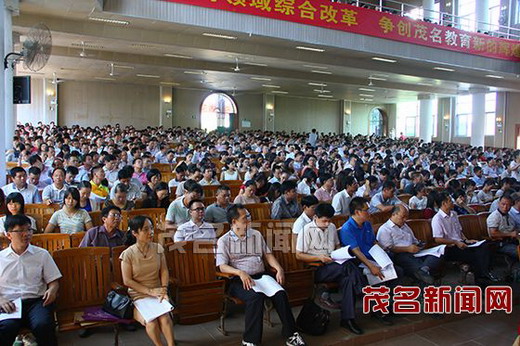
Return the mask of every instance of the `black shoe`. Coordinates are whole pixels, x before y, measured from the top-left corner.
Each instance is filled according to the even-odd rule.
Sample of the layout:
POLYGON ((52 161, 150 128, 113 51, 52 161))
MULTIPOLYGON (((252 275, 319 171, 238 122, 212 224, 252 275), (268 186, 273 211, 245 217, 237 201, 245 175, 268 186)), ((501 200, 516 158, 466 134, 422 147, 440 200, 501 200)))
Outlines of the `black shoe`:
POLYGON ((489 272, 484 276, 484 277, 490 281, 495 283, 500 281, 500 279, 495 276, 494 275, 493 273, 489 272))
POLYGON ((357 324, 354 319, 351 319, 347 320, 341 320, 340 325, 343 328, 347 329, 353 333, 354 334, 359 335, 364 334, 364 332, 357 324))
POLYGON ((372 317, 382 324, 390 326, 391 325, 393 325, 393 323, 390 319, 389 316, 380 312, 375 312, 377 313, 372 313, 372 317))
POLYGON ((414 273, 415 278, 427 284, 433 284, 434 280, 434 278, 428 273, 420 269, 414 273))
POLYGON ((136 324, 134 323, 119 323, 120 327, 125 330, 128 331, 132 332, 137 330, 136 324))
POLYGON ((91 329, 80 329, 78 333, 78 336, 81 338, 85 338, 91 335, 92 333, 91 334, 91 329))

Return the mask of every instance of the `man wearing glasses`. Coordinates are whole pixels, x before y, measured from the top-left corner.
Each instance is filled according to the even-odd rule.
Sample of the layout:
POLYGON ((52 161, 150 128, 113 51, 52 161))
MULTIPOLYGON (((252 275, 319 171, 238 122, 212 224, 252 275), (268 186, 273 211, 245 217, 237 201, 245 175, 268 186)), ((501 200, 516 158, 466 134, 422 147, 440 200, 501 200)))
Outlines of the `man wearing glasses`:
POLYGON ((120 229, 121 217, 121 209, 116 206, 110 206, 105 208, 101 212, 103 225, 94 227, 88 230, 80 244, 79 247, 114 247, 124 245, 124 241, 125 233, 120 229))
POLYGON ((212 241, 216 239, 216 235, 214 227, 210 224, 204 221, 205 209, 204 203, 200 199, 190 200, 188 206, 190 218, 191 220, 179 226, 174 236, 174 242, 186 241, 203 240, 212 241))
POLYGON ((62 276, 57 266, 48 252, 42 248, 31 245, 32 231, 30 227, 31 221, 24 215, 11 215, 6 217, 5 226, 8 238, 11 242, 10 246, 0 252, 0 313, 10 314, 16 312, 15 300, 21 299, 21 319, 6 319, 0 322, 0 344, 5 345, 12 345, 21 328, 28 327, 35 336, 37 344, 41 346, 53 346, 58 344, 55 332, 54 305, 59 287, 58 281, 62 276))

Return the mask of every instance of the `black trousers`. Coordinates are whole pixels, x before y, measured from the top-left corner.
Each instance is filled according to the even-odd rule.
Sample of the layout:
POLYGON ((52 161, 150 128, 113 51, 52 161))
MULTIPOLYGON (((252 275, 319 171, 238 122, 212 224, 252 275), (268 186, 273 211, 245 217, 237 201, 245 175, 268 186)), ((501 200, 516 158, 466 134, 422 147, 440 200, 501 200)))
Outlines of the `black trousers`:
POLYGON ((34 299, 26 299, 22 300, 22 319, 9 319, 0 321, 0 346, 12 346, 18 334, 23 327, 29 328, 36 338, 36 341, 39 346, 55 346, 58 344, 55 332, 55 324, 53 310, 54 312, 53 304, 44 307, 42 298, 36 298, 34 299))
POLYGON ((367 283, 366 278, 357 267, 354 261, 347 261, 342 264, 339 264, 335 262, 327 264, 318 268, 315 273, 315 282, 335 282, 339 284, 342 293, 341 308, 341 319, 346 320, 355 318, 355 304, 356 296, 362 294, 362 289, 367 283))
POLYGON ((442 262, 441 258, 431 255, 419 257, 415 257, 412 253, 395 253, 391 256, 393 262, 402 268, 406 276, 412 277, 416 271, 425 266, 429 267, 432 272, 436 272, 442 262))
MULTIPOLYGON (((263 328, 263 323, 264 303, 265 299, 271 299, 272 303, 278 314, 282 323, 282 335, 287 338, 293 335, 297 330, 295 320, 290 307, 286 291, 279 291, 273 297, 268 297, 262 293, 258 293, 253 290, 244 290, 241 279, 235 276, 230 283, 229 292, 232 296, 240 299, 244 301, 246 305, 245 310, 245 328, 243 336, 244 341, 257 344, 261 343, 263 328)), ((263 274, 257 274, 252 276, 253 279, 259 279, 263 274)))
POLYGON ((475 278, 480 278, 486 275, 489 271, 490 253, 489 247, 486 242, 478 247, 469 248, 461 249, 456 246, 452 246, 446 247, 445 252, 443 259, 449 261, 461 261, 469 264, 472 268, 475 274, 475 278))

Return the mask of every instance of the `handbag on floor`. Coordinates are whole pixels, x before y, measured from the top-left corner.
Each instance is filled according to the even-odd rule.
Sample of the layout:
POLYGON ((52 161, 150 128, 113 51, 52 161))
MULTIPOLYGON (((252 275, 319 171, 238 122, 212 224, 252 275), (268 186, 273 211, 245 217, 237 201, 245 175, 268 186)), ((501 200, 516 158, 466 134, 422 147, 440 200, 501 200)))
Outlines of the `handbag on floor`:
POLYGON ((131 298, 127 295, 119 293, 112 289, 107 295, 103 306, 103 310, 119 318, 124 319, 133 319, 133 311, 134 307, 131 298))
POLYGON ((327 328, 330 321, 330 311, 324 309, 319 306, 312 300, 308 300, 303 306, 297 318, 296 324, 299 329, 304 333, 311 335, 317 336, 325 334, 327 328))

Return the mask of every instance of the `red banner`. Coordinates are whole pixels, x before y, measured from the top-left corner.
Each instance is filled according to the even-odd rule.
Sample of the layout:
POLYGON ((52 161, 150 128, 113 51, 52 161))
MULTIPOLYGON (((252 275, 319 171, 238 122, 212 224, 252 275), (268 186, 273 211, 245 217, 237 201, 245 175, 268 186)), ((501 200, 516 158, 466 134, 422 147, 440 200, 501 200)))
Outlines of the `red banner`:
POLYGON ((454 51, 493 58, 516 61, 520 61, 520 41, 492 37, 484 34, 469 32, 453 28, 415 20, 400 16, 340 3, 335 3, 325 0, 185 0, 163 0, 179 3, 259 16, 322 27, 376 37, 454 51))

